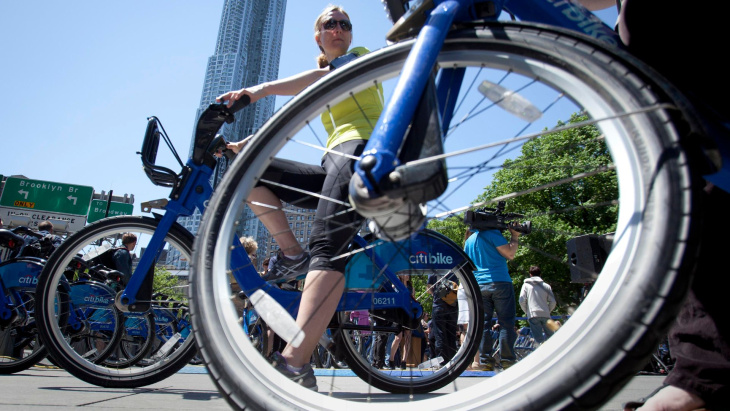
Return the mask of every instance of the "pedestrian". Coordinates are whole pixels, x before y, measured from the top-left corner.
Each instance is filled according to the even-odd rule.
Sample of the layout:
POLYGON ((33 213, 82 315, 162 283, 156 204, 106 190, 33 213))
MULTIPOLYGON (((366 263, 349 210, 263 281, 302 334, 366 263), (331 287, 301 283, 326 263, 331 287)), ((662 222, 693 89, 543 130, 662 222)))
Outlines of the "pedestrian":
POLYGON ((466 240, 464 250, 476 267, 474 274, 481 291, 484 310, 484 327, 480 347, 480 370, 493 371, 496 364, 495 359, 490 355, 493 344, 491 322, 494 312, 500 327, 499 336, 500 366, 504 369, 508 369, 517 360, 513 347, 517 337, 515 330, 516 312, 516 302, 512 280, 508 272, 507 261, 514 259, 519 243, 520 233, 510 226, 509 230, 511 237, 509 243, 498 229, 481 230, 471 227, 472 234, 466 240))
MULTIPOLYGON (((704 215, 712 222, 703 224, 698 237, 703 241, 695 258, 697 263, 688 295, 669 333, 669 349, 676 362, 661 387, 647 398, 626 404, 625 409, 632 410, 643 405, 642 409, 677 411, 703 408, 715 410, 728 408, 730 401, 730 327, 727 320, 726 293, 724 287, 718 286, 717 267, 723 267, 727 241, 725 236, 730 228, 730 218, 726 215, 730 204, 730 194, 707 182, 701 194, 700 209, 695 218, 704 215)), ((677 10, 686 9, 687 3, 679 0, 660 1, 640 0, 622 0, 619 14, 618 31, 629 52, 646 62, 703 108, 726 122, 730 117, 730 107, 725 100, 730 91, 730 83, 726 82, 722 53, 697 53, 697 47, 711 39, 727 38, 724 13, 705 12, 700 19, 682 19, 681 29, 677 29, 677 10)), ((615 0, 580 0, 588 9, 595 10, 615 6, 615 0)), ((718 133, 718 138, 728 138, 718 133)))
POLYGON ((113 256, 114 268, 118 271, 122 273, 122 284, 126 285, 132 277, 132 264, 133 260, 132 256, 132 252, 136 246, 137 242, 137 238, 135 234, 131 233, 125 233, 122 237, 122 246, 114 252, 113 256))
POLYGON ((457 277, 451 272, 445 275, 435 274, 429 275, 427 282, 428 285, 427 292, 433 296, 432 309, 432 317, 430 329, 430 336, 433 340, 433 347, 432 359, 439 359, 439 365, 443 366, 451 360, 457 351, 458 311, 458 305, 456 294, 458 288, 457 277), (451 293, 453 293, 453 298, 447 298, 451 293))
POLYGON ((550 327, 548 323, 551 318, 551 313, 554 309, 556 305, 556 300, 550 285, 544 282, 541 277, 541 271, 539 266, 531 266, 529 269, 530 278, 525 280, 521 289, 519 300, 519 304, 527 316, 533 338, 539 344, 541 344, 553 335, 553 331, 550 327))

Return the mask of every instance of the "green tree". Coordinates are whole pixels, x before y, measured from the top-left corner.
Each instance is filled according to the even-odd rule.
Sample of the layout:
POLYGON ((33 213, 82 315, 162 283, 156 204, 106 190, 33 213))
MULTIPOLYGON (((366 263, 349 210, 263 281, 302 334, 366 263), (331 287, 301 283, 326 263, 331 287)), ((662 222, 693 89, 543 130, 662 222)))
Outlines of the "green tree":
POLYGON ((429 221, 426 228, 436 231, 452 240, 458 246, 463 247, 465 238, 464 238, 467 228, 467 227, 463 222, 464 215, 462 212, 461 214, 453 215, 441 220, 434 219, 429 221))
POLYGON ((153 293, 159 293, 167 295, 171 299, 175 301, 187 302, 187 296, 184 288, 180 286, 180 281, 178 277, 171 274, 164 266, 156 265, 154 269, 153 289, 153 293))
MULTIPOLYGON (((618 188, 615 172, 611 169, 612 161, 604 141, 595 125, 546 134, 523 144, 520 156, 514 159, 506 160, 500 170, 494 173, 492 182, 472 203, 494 208, 496 204, 493 199, 509 194, 539 188, 534 192, 517 196, 507 201, 505 211, 523 214, 532 222, 533 233, 522 236, 516 258, 508 263, 517 296, 525 279, 529 277, 528 270, 531 265, 541 266, 544 280, 552 286, 560 305, 558 311, 564 313, 567 306, 578 302, 577 298, 581 285, 571 283, 570 273, 567 258, 566 242, 576 236, 588 234, 606 234, 614 231, 618 208, 617 204, 618 188), (567 181, 556 185, 552 183, 563 180, 567 181)), ((458 245, 463 246, 466 227, 463 223, 463 213, 440 220, 431 220, 427 227, 448 237, 458 245)), ((573 115, 568 123, 572 124, 587 120, 585 116, 573 115)))
MULTIPOLYGON (((570 304, 577 303, 576 297, 581 286, 571 282, 567 256, 566 242, 576 236, 588 234, 606 234, 614 231, 618 208, 616 201, 618 197, 618 186, 615 173, 611 168, 612 160, 598 129, 594 126, 585 126, 544 135, 523 144, 520 157, 505 161, 503 168, 495 173, 492 182, 477 199, 477 203, 486 202, 503 195, 541 187, 543 189, 508 200, 505 211, 523 214, 532 222, 533 232, 520 238, 521 245, 514 260, 508 263, 517 295, 531 265, 541 266, 544 280, 551 285, 563 310, 570 304), (549 185, 562 179, 570 182, 553 186, 549 185)), ((570 120, 571 124, 586 120, 585 116, 573 115, 570 120)))

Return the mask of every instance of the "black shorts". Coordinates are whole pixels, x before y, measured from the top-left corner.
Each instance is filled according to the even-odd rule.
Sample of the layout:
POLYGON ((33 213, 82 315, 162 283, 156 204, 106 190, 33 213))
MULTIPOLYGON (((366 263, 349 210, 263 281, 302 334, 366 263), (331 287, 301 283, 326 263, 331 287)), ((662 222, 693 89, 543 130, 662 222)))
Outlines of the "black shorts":
MULTIPOLYGON (((311 257, 310 270, 323 270, 345 272, 346 258, 332 258, 346 252, 353 237, 359 230, 363 218, 354 211, 345 212, 351 208, 348 201, 349 183, 352 176, 355 160, 335 154, 327 153, 322 160, 321 166, 307 164, 289 160, 275 158, 263 175, 263 179, 310 192, 318 193, 326 198, 319 198, 271 184, 264 183, 260 185, 267 187, 282 200, 297 207, 316 209, 315 218, 309 244, 309 250, 311 257)), ((360 157, 366 144, 366 140, 351 140, 336 146, 332 150, 353 156, 360 157)))

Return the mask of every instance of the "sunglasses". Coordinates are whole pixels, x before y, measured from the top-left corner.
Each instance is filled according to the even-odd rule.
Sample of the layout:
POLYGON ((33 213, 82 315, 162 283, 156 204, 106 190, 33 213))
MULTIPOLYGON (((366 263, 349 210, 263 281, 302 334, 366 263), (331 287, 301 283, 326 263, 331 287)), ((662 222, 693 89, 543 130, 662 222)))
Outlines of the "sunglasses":
POLYGON ((330 19, 323 23, 323 28, 326 30, 332 30, 336 28, 339 22, 341 29, 348 32, 352 30, 352 24, 349 20, 345 19, 341 20, 330 19))

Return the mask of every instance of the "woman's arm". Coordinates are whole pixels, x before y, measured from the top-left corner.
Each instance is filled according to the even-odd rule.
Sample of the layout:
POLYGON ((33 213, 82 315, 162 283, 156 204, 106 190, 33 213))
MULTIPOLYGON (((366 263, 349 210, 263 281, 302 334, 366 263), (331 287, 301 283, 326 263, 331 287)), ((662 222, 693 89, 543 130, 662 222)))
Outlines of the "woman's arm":
POLYGON ((287 78, 264 83, 254 86, 234 91, 230 91, 216 98, 217 102, 227 101, 227 106, 231 106, 233 103, 244 95, 248 95, 252 103, 264 97, 271 95, 295 95, 314 82, 329 72, 329 67, 325 68, 309 70, 287 78))
POLYGON ((578 0, 578 2, 586 8, 593 11, 598 10, 604 9, 612 6, 616 6, 616 0, 578 0))

